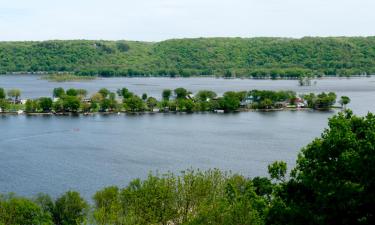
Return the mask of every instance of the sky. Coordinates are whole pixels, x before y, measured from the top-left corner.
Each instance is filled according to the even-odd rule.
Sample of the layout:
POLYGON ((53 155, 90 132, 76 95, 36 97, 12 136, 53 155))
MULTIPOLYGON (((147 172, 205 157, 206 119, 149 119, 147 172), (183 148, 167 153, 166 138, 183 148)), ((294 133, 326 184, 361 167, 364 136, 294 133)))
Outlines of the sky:
POLYGON ((174 38, 219 37, 257 37, 261 36, 284 37, 323 36, 375 36, 375 0, 0 0, 0 41, 71 39, 133 40, 146 41, 159 41, 174 38))

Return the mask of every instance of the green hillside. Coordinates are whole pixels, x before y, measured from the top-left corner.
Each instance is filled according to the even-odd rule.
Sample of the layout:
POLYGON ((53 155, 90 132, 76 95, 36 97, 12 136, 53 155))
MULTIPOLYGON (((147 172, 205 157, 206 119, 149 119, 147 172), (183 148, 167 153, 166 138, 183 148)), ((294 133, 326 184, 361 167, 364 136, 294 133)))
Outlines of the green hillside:
POLYGON ((375 73, 375 37, 335 37, 329 38, 308 37, 300 39, 278 38, 210 38, 188 39, 175 39, 154 43, 130 41, 92 41, 84 40, 62 41, 28 42, 0 42, 0 73, 23 72, 73 72, 84 75, 119 76, 141 76, 145 75, 162 76, 180 76, 207 75, 253 77, 297 77, 303 75, 350 75, 371 74, 375 73))

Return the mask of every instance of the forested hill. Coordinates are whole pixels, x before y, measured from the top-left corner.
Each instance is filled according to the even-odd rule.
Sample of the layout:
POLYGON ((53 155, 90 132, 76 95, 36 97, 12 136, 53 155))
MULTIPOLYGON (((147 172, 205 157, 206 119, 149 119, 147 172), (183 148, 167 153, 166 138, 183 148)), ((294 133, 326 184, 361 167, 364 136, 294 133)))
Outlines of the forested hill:
POLYGON ((84 75, 121 76, 140 76, 144 75, 167 76, 217 75, 221 76, 268 77, 297 77, 303 75, 350 75, 375 74, 375 37, 333 37, 329 38, 307 37, 300 39, 278 38, 210 38, 188 39, 175 39, 159 42, 113 41, 93 41, 83 40, 61 41, 27 42, 0 42, 0 73, 23 72, 73 72, 84 75))

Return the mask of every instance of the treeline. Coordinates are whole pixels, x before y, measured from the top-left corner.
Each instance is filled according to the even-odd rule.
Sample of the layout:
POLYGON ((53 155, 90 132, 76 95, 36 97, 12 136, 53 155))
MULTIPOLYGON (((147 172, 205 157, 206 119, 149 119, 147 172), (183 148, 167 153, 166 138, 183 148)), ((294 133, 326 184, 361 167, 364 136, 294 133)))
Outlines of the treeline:
MULTIPOLYGON (((167 89, 163 90, 160 101, 150 96, 145 93, 139 96, 130 91, 126 88, 119 89, 115 92, 112 92, 107 89, 103 88, 89 97, 87 91, 83 89, 72 89, 64 90, 62 87, 53 89, 53 98, 47 97, 43 97, 35 99, 20 100, 21 91, 17 89, 8 90, 8 98, 4 89, 0 87, 0 112, 5 112, 15 108, 24 110, 28 113, 82 113, 105 112, 144 112, 148 111, 169 112, 212 112, 217 111, 230 112, 242 110, 257 109, 269 110, 287 108, 309 108, 325 110, 332 108, 335 103, 337 97, 335 93, 323 93, 316 95, 312 93, 298 97, 296 93, 292 91, 271 91, 263 90, 241 91, 237 92, 231 91, 225 92, 222 96, 218 96, 215 92, 208 90, 204 90, 198 91, 195 95, 184 88, 177 88, 173 90, 167 89), (20 107, 13 107, 16 105, 20 107)), ((347 97, 343 96, 340 101, 342 106, 347 105, 351 100, 347 97)))
POLYGON ((364 117, 356 117, 349 110, 335 116, 329 120, 329 128, 325 130, 321 137, 317 138, 300 151, 295 167, 288 173, 287 164, 281 161, 277 161, 268 166, 269 177, 260 177, 248 178, 238 174, 226 173, 219 170, 198 171, 188 170, 177 175, 172 173, 162 174, 150 174, 145 180, 135 179, 123 188, 113 186, 97 191, 93 197, 93 204, 89 205, 77 192, 69 191, 55 199, 45 194, 40 194, 32 198, 19 197, 12 194, 0 195, 0 225, 45 225, 49 224, 64 225, 91 224, 105 225, 156 224, 164 225, 173 224, 196 225, 200 224, 227 225, 298 225, 303 224, 320 225, 335 224, 340 225, 375 224, 375 182, 374 175, 375 153, 375 116, 370 113, 364 117))
POLYGON ((303 76, 322 76, 326 75, 341 76, 375 74, 375 37, 306 37, 301 39, 281 38, 209 38, 187 39, 174 39, 155 43, 128 41, 91 41, 85 40, 63 41, 25 42, 0 42, 0 73, 25 72, 48 72, 52 73, 61 72, 75 73, 79 75, 104 76, 198 76, 213 75, 227 77, 280 78, 297 78, 303 76))

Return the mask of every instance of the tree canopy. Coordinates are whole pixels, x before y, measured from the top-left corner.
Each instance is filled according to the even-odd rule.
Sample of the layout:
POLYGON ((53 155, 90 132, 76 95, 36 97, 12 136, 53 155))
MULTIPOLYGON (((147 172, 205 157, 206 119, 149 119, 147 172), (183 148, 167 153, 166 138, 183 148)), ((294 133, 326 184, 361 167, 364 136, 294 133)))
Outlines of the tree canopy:
POLYGON ((90 41, 86 40, 30 42, 0 42, 0 73, 23 72, 70 72, 82 75, 118 76, 177 76, 214 75, 228 77, 253 77, 258 78, 267 77, 275 79, 279 77, 296 78, 303 76, 339 75, 344 76, 367 74, 375 74, 375 37, 307 37, 299 39, 283 38, 215 38, 175 39, 158 42, 116 41, 90 41))

